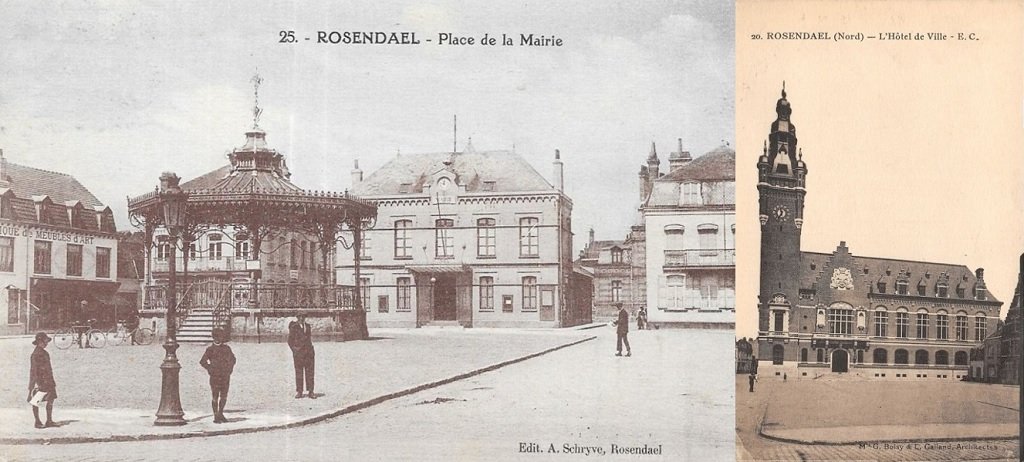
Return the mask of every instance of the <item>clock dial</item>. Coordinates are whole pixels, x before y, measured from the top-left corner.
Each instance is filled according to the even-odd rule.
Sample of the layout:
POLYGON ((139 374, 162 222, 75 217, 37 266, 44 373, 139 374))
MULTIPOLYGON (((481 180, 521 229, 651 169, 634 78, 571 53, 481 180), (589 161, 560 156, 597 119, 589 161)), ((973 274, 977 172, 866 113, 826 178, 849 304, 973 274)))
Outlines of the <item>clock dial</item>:
POLYGON ((447 189, 448 188, 450 184, 450 180, 447 178, 443 178, 439 180, 438 185, 439 187, 443 189, 447 189))
POLYGON ((783 221, 787 219, 789 215, 789 211, 787 207, 782 205, 777 205, 773 211, 774 215, 778 220, 783 221))

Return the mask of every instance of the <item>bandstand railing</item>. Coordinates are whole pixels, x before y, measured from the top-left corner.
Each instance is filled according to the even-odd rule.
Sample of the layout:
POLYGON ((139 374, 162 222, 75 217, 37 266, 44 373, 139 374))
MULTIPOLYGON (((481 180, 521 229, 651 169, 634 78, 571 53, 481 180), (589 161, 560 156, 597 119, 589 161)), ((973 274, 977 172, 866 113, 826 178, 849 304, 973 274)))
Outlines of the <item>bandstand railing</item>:
MULTIPOLYGON (((355 309, 353 295, 356 289, 351 286, 315 284, 244 282, 205 281, 192 283, 178 290, 178 311, 185 317, 189 311, 200 309, 236 311, 242 310, 285 311, 351 310, 355 309)), ((144 310, 166 311, 166 285, 152 285, 145 288, 144 310)))

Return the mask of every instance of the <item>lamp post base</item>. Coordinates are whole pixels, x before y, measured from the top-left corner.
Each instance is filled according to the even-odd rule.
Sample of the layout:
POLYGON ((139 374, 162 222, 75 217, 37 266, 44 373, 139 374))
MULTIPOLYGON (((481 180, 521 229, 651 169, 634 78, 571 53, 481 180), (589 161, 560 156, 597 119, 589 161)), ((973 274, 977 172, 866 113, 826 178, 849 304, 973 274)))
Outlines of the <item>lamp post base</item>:
POLYGON ((154 426, 180 426, 186 424, 180 400, 179 383, 179 374, 181 367, 176 355, 176 351, 179 346, 175 339, 172 337, 167 339, 163 346, 166 352, 164 360, 160 367, 162 374, 162 383, 161 398, 154 426))

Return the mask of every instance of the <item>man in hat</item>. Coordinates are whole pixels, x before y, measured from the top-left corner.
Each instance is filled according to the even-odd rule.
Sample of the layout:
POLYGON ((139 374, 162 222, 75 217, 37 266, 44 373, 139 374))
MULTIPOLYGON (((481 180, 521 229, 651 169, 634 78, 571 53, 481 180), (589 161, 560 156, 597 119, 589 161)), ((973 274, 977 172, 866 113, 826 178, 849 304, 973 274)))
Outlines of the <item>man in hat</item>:
POLYGON ((49 354, 44 350, 52 339, 45 333, 39 332, 32 343, 36 346, 30 358, 30 380, 28 386, 29 394, 27 399, 31 402, 36 393, 41 392, 47 393, 42 399, 46 402, 46 420, 45 425, 40 419, 38 406, 33 405, 33 412, 36 428, 43 428, 56 426, 52 419, 53 403, 57 396, 49 354))
POLYGON ((622 303, 615 303, 619 310, 617 319, 615 322, 617 329, 617 351, 616 356, 622 356, 622 347, 625 343, 627 357, 631 356, 631 350, 627 335, 628 334, 629 318, 629 314, 624 307, 622 303))
POLYGON ((211 402, 214 418, 214 423, 224 423, 228 421, 223 414, 227 399, 231 375, 236 359, 230 347, 226 345, 227 339, 227 332, 221 328, 215 328, 213 332, 213 344, 207 348, 199 363, 208 372, 212 398, 211 402))
POLYGON ((311 337, 311 327, 306 321, 306 315, 300 312, 296 316, 296 320, 289 323, 288 344, 292 352, 295 373, 296 393, 295 399, 303 398, 303 384, 305 384, 305 389, 308 393, 309 398, 316 399, 314 391, 314 377, 315 355, 311 337))

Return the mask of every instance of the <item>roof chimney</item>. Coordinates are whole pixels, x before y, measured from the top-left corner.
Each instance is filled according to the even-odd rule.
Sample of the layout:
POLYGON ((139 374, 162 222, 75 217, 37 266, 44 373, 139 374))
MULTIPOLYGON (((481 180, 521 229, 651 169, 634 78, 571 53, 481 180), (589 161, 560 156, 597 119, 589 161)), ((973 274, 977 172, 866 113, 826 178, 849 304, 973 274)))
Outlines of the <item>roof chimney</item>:
POLYGON ((359 183, 363 180, 363 171, 359 168, 358 159, 354 159, 354 167, 351 173, 352 184, 353 186, 359 183))
POLYGON ((590 228, 589 231, 589 244, 593 245, 595 238, 595 232, 593 228, 590 228))
POLYGON ((677 170, 688 163, 692 160, 691 154, 683 149, 682 139, 678 138, 678 151, 672 152, 669 156, 669 163, 670 173, 677 170))
POLYGON ((564 167, 562 162, 560 159, 560 152, 557 148, 555 151, 555 159, 553 163, 553 180, 555 188, 560 191, 564 191, 564 167))
POLYGON ((660 159, 657 156, 656 147, 654 142, 652 140, 650 153, 647 159, 647 163, 649 175, 651 180, 655 180, 661 176, 659 172, 660 159))

